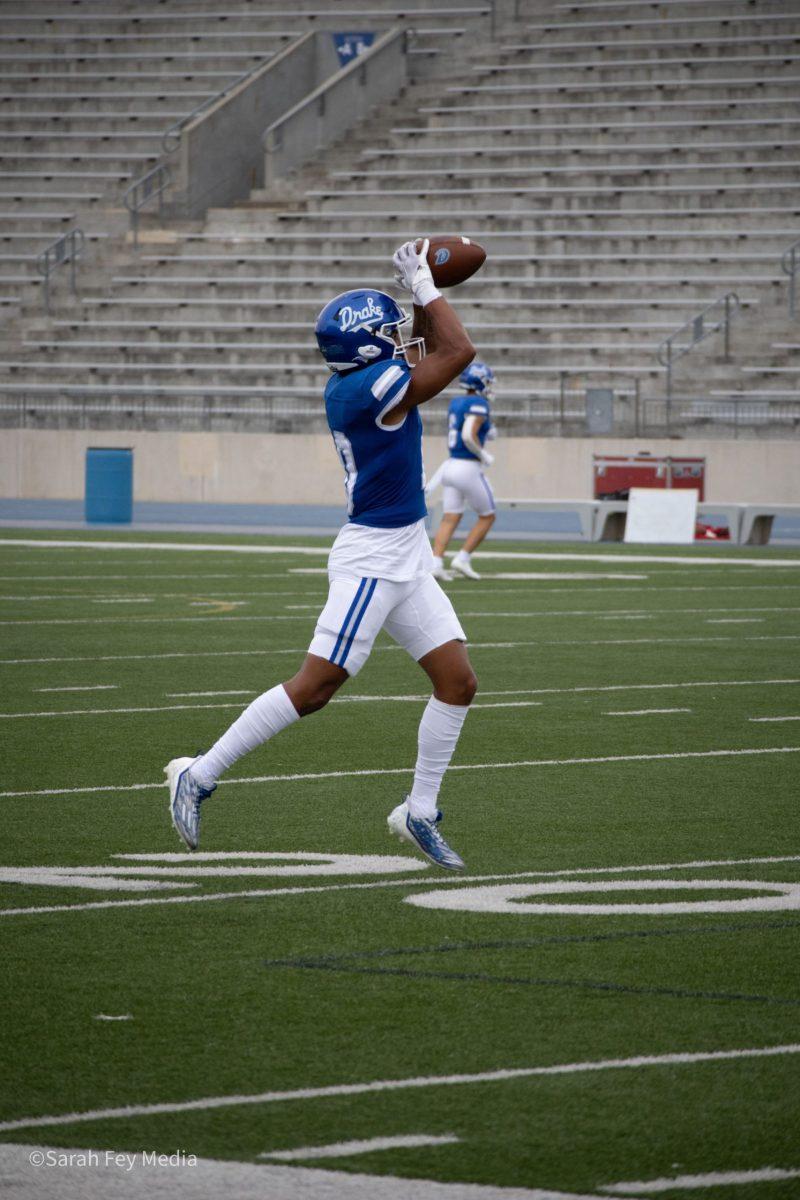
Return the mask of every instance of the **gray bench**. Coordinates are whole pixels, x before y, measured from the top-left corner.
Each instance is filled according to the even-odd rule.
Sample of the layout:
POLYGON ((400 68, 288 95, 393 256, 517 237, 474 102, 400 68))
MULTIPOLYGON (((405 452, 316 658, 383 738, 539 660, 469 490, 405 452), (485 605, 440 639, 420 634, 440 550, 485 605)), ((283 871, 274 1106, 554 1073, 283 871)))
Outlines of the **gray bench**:
POLYGON ((769 542, 775 516, 791 516, 800 517, 800 504, 789 504, 759 505, 744 505, 740 534, 741 544, 762 545, 769 542))
POLYGON ((583 541, 592 541, 597 501, 575 500, 546 500, 522 498, 499 498, 495 501, 497 508, 520 509, 541 512, 564 512, 573 513, 578 517, 583 541))

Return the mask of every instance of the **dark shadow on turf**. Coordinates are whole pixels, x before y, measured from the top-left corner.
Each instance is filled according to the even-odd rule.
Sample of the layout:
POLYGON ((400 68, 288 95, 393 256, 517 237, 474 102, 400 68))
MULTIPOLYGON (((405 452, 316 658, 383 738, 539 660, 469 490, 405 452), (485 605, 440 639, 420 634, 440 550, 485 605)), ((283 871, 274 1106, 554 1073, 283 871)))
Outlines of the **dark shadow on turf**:
POLYGON ((472 982, 518 986, 572 988, 607 992, 724 1001, 750 1002, 800 1007, 800 999, 761 995, 620 984, 609 981, 506 976, 475 972, 425 971, 399 967, 358 965, 359 961, 405 956, 429 955, 461 951, 531 948, 546 945, 619 941, 628 939, 728 934, 744 931, 800 928, 800 921, 752 922, 725 925, 627 931, 593 935, 555 935, 497 941, 450 942, 434 946, 410 947, 390 947, 374 950, 305 958, 265 960, 264 967, 299 969, 460 982, 472 982))

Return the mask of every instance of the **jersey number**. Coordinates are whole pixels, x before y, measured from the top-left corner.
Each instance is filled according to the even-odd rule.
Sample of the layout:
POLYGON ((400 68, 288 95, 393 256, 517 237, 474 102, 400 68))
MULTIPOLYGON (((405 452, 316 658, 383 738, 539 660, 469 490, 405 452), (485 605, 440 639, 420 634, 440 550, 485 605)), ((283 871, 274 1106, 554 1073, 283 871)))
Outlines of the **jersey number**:
POLYGON ((344 433, 334 430, 333 437, 335 444, 345 470, 345 486, 347 498, 347 511, 349 517, 353 511, 353 496, 358 474, 356 466, 351 442, 344 433))
POLYGON ((448 418, 448 422, 449 426, 448 431, 448 447, 450 450, 455 449, 458 439, 458 420, 455 414, 451 413, 448 418))

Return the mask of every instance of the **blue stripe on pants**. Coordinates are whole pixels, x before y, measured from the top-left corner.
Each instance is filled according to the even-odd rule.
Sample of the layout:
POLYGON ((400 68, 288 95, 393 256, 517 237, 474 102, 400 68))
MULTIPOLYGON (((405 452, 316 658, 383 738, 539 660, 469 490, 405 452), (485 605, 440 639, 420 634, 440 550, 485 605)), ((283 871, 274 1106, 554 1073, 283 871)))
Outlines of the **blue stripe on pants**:
POLYGON ((481 473, 480 477, 490 502, 492 513, 496 509, 494 497, 493 493, 485 477, 481 473))
POLYGON ((354 599, 348 611, 339 633, 334 649, 329 661, 335 663, 336 657, 338 653, 343 639, 346 633, 347 628, 367 583, 367 578, 362 578, 360 582, 354 599))
POLYGON ((339 664, 337 664, 343 667, 348 654, 364 615, 374 593, 377 583, 377 579, 372 579, 369 586, 367 593, 349 636, 346 641, 339 664))

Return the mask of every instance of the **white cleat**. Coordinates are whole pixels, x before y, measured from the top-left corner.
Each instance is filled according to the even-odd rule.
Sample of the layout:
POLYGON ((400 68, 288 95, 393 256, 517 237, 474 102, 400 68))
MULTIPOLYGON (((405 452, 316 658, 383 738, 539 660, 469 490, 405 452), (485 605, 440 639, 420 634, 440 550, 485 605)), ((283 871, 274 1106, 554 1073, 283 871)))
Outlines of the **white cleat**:
POLYGON ((409 843, 433 863, 447 870, 458 871, 465 871, 465 864, 459 855, 448 844, 443 838, 438 828, 442 820, 442 813, 438 809, 433 819, 411 817, 406 800, 390 812, 387 822, 390 832, 401 839, 409 843))
POLYGON ((433 578, 443 581, 451 581, 453 577, 451 572, 444 568, 444 566, 435 566, 432 571, 433 578))
POLYGON ((452 571, 456 572, 469 579, 476 580, 481 580, 481 575, 473 569, 470 563, 461 561, 456 557, 452 559, 450 564, 452 571))
POLYGON ((200 809, 202 802, 216 790, 216 785, 210 789, 205 789, 192 778, 188 769, 198 758, 182 757, 170 761, 164 769, 169 790, 169 810, 174 827, 189 850, 196 850, 199 843, 200 809))

